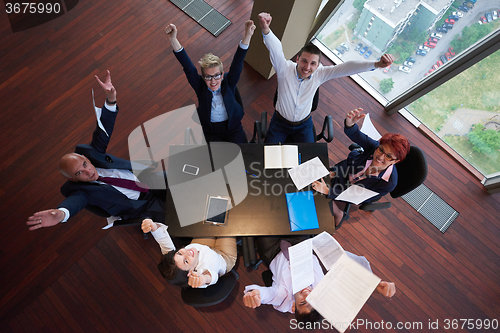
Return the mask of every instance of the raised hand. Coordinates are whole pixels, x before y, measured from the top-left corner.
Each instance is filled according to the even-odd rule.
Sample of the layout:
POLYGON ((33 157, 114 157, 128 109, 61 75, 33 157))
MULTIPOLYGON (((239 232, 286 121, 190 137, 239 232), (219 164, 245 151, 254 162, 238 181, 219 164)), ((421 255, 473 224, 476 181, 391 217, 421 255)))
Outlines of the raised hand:
POLYGON ((384 296, 389 298, 393 297, 396 292, 396 288, 394 283, 393 282, 381 281, 375 290, 384 296))
POLYGON ((110 72, 111 71, 107 70, 107 74, 105 79, 103 83, 96 74, 95 77, 97 81, 106 94, 108 102, 112 103, 116 102, 116 91, 111 81, 111 77, 110 72))
POLYGON ((242 40, 242 43, 245 45, 249 45, 251 37, 252 37, 256 27, 253 21, 251 20, 247 20, 245 23, 245 31, 244 36, 242 40))
POLYGON ((152 232, 150 231, 155 231, 158 229, 158 225, 153 221, 150 219, 145 219, 142 221, 141 228, 144 233, 152 232))
POLYGON ((175 51, 179 51, 182 47, 180 43, 177 38, 177 33, 178 31, 175 25, 171 23, 165 27, 165 32, 174 50, 175 51))
POLYGON ((362 113, 363 109, 361 108, 356 108, 358 109, 351 110, 347 115, 345 121, 345 123, 347 127, 351 127, 360 120, 364 118, 366 114, 362 113))
POLYGON ((63 221, 64 217, 64 213, 60 210, 56 209, 50 209, 48 210, 40 211, 29 217, 26 223, 28 226, 32 226, 28 229, 32 231, 44 227, 50 227, 55 225, 63 221))
POLYGON ((261 302, 260 291, 256 289, 244 293, 243 300, 244 305, 251 308, 255 308, 260 306, 261 302))
POLYGON ((263 12, 258 15, 259 20, 259 24, 263 34, 266 35, 270 32, 270 25, 272 20, 272 16, 268 13, 263 12))
POLYGON ((380 59, 380 60, 375 63, 375 67, 378 68, 384 68, 392 64, 394 60, 394 56, 390 54, 384 54, 380 59))

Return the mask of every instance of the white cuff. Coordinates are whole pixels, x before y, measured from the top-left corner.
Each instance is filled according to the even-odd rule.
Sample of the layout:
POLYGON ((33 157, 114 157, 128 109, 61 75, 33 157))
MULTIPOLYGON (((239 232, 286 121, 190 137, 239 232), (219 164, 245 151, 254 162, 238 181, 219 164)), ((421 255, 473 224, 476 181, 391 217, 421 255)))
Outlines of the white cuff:
POLYGON ((67 222, 68 218, 69 220, 70 215, 69 210, 65 208, 58 208, 58 210, 62 211, 64 214, 65 215, 63 221, 62 219, 61 223, 67 222))

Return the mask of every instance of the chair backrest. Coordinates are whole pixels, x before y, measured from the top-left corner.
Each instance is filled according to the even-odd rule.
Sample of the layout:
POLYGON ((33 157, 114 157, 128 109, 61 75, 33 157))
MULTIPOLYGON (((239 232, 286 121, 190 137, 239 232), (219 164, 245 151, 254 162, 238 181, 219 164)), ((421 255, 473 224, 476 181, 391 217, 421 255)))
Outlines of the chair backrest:
POLYGON ((215 305, 225 300, 229 294, 230 294, 234 287, 238 278, 238 274, 233 270, 218 279, 217 283, 206 288, 193 288, 189 287, 181 289, 181 298, 185 304, 195 307, 203 307, 215 305))
POLYGON ((428 172, 426 158, 422 151, 417 146, 411 146, 408 154, 402 162, 396 164, 396 167, 398 175, 398 183, 394 190, 390 192, 391 197, 397 198, 415 189, 425 181, 428 172))

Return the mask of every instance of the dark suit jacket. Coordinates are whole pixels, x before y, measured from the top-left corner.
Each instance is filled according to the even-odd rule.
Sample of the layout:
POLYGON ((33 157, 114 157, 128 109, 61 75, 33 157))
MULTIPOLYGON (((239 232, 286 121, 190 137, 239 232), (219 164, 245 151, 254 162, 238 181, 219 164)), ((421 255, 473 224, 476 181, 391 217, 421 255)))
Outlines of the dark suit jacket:
MULTIPOLYGON (((224 75, 224 79, 221 83, 221 91, 228 116, 228 132, 238 129, 241 125, 241 120, 245 114, 243 108, 237 101, 235 95, 236 86, 243 68, 243 62, 247 51, 238 47, 231 64, 230 71, 224 75)), ((184 49, 179 52, 174 52, 176 57, 183 67, 184 71, 189 83, 194 90, 198 98, 198 105, 197 109, 199 118, 204 132, 212 134, 213 132, 211 121, 211 113, 212 93, 208 88, 202 76, 198 74, 197 70, 184 49)))
MULTIPOLYGON (((350 151, 347 159, 340 162, 335 166, 336 172, 336 177, 332 178, 330 191, 327 198, 335 199, 343 190, 347 189, 347 184, 349 180, 349 174, 353 175, 361 171, 365 166, 367 160, 372 158, 374 152, 379 145, 378 141, 372 139, 360 131, 356 123, 352 128, 344 128, 345 134, 354 142, 358 144, 365 150, 362 154, 356 151, 350 151)), ((370 176, 355 183, 366 188, 379 193, 376 197, 368 199, 366 202, 371 202, 379 199, 383 196, 390 192, 396 187, 398 179, 397 170, 394 165, 388 183, 381 178, 386 173, 386 169, 377 176, 370 176)))
MULTIPOLYGON (((61 193, 67 198, 59 204, 57 208, 68 208, 71 218, 88 205, 91 205, 99 207, 111 216, 121 216, 125 218, 133 216, 147 202, 144 200, 131 200, 110 185, 106 184, 67 181, 61 188, 61 193)), ((86 156, 96 168, 132 170, 130 161, 122 159, 106 153, 107 147, 111 136, 118 111, 114 112, 109 111, 104 104, 102 110, 101 121, 109 136, 96 125, 90 145, 77 145, 74 152, 86 156)))

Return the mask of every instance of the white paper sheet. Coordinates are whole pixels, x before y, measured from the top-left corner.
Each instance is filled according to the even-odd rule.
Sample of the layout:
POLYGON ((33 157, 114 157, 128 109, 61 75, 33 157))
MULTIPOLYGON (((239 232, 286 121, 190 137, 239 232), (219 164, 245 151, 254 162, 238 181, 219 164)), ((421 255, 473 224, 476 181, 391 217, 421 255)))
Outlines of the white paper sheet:
POLYGON ((378 193, 360 186, 356 185, 352 185, 340 194, 335 200, 349 202, 358 205, 362 202, 371 198, 379 194, 378 193))
POLYGON ((314 181, 319 179, 329 174, 328 168, 326 168, 318 157, 312 159, 288 170, 291 178, 298 190, 300 190, 310 184, 314 181))
POLYGON ((306 299, 308 303, 335 327, 339 332, 343 333, 349 326, 375 289, 381 280, 367 269, 349 257, 344 253, 332 268, 313 290, 306 299))
POLYGON ((381 137, 380 133, 378 132, 371 121, 369 113, 367 113, 364 118, 362 127, 361 127, 360 131, 364 133, 374 140, 378 141, 381 137))
POLYGON ((96 107, 93 88, 92 90, 92 96, 93 104, 97 119, 97 122, 100 129, 109 137, 109 135, 105 129, 102 123, 100 117, 101 119, 102 109, 97 107, 96 107))
POLYGON ((337 261, 345 252, 341 246, 328 232, 325 231, 312 238, 312 247, 318 257, 326 269, 330 270, 337 261))
POLYGON ((312 248, 312 242, 310 238, 297 244, 288 248, 290 261, 291 274, 293 294, 294 294, 307 287, 314 283, 313 261, 312 248))

